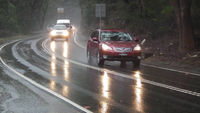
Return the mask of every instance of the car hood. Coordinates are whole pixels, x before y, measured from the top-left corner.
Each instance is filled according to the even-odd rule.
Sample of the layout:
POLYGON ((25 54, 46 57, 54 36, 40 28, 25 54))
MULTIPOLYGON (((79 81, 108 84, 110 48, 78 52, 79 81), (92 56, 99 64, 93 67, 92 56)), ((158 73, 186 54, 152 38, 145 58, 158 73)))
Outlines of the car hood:
POLYGON ((106 41, 101 42, 111 47, 135 47, 135 45, 133 41, 110 41, 108 42, 106 41))

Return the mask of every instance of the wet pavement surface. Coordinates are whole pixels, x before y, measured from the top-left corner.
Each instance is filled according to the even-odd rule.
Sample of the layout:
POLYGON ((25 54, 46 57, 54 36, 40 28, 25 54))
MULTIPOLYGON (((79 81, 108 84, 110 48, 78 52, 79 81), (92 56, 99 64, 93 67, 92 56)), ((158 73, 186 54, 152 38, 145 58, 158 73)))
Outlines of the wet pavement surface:
POLYGON ((45 36, 36 38, 28 39, 11 44, 5 47, 1 52, 1 56, 4 61, 15 70, 39 84, 57 93, 79 105, 95 113, 184 113, 195 113, 200 112, 200 76, 161 69, 142 65, 138 68, 133 68, 132 63, 128 62, 124 65, 120 64, 120 62, 105 62, 105 66, 102 68, 97 67, 95 63, 88 65, 86 58, 86 52, 85 48, 78 46, 74 39, 75 38, 82 46, 86 46, 84 41, 83 36, 79 34, 74 34, 67 43, 61 40, 50 42, 49 37, 45 36))

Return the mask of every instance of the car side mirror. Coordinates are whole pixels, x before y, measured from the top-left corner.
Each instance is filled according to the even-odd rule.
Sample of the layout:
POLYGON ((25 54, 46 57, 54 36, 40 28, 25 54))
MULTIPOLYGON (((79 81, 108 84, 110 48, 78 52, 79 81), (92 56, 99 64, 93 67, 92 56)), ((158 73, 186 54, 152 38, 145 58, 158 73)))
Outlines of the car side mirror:
POLYGON ((139 42, 139 39, 135 38, 134 40, 135 42, 139 42))
POLYGON ((92 37, 93 42, 94 41, 98 41, 97 37, 92 37))

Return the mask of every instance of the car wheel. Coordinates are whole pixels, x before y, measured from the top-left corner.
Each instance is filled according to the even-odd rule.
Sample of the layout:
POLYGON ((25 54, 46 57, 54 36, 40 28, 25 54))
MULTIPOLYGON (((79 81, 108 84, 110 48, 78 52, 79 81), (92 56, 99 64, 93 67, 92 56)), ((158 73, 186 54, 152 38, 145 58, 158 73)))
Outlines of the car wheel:
POLYGON ((140 66, 140 62, 141 60, 136 58, 131 62, 133 63, 133 67, 139 67, 140 66))
POLYGON ((99 51, 97 51, 96 60, 97 58, 97 65, 99 66, 103 66, 104 65, 104 61, 100 56, 99 51))
POLYGON ((91 63, 91 56, 89 50, 87 48, 87 60, 90 65, 91 63))

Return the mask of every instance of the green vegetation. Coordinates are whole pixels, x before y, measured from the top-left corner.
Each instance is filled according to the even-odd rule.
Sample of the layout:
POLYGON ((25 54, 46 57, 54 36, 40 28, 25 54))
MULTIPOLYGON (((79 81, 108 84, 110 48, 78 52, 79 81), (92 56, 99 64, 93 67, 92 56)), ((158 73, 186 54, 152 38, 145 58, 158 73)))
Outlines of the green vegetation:
MULTIPOLYGON (((112 28, 116 28, 116 27, 121 29, 134 30, 140 32, 138 33, 145 32, 151 32, 157 36, 158 36, 167 30, 171 30, 170 28, 173 24, 175 20, 172 7, 167 0, 127 0, 127 3, 122 0, 80 0, 79 3, 81 7, 83 20, 87 25, 86 26, 99 22, 99 18, 96 18, 94 8, 95 10, 95 4, 101 3, 105 3, 107 8, 106 13, 107 14, 105 18, 101 18, 104 20, 105 26, 106 27, 112 28)), ((156 37, 151 37, 154 38, 156 37)))
POLYGON ((72 0, 38 0, 0 0, 0 38, 3 38, 13 36, 20 33, 24 34, 28 34, 33 31, 38 31, 44 29, 45 26, 49 24, 56 23, 54 22, 57 18, 57 8, 68 4, 68 2, 70 2, 75 3, 74 1, 72 2, 72 0))
POLYGON ((17 35, 19 36, 15 36, 4 38, 0 38, 0 42, 4 41, 8 41, 11 40, 24 38, 28 36, 29 35, 17 35))
POLYGON ((90 30, 97 28, 99 28, 99 18, 95 18, 95 4, 99 4, 101 3, 106 4, 106 17, 102 18, 103 22, 103 28, 111 28, 124 29, 132 33, 137 34, 143 33, 150 34, 149 37, 152 40, 156 40, 168 34, 177 34, 177 38, 179 39, 179 47, 178 49, 181 55, 196 50, 200 50, 200 37, 198 37, 199 32, 200 28, 200 15, 199 13, 200 9, 200 5, 199 0, 79 0, 79 4, 82 10, 82 18, 83 24, 82 28, 90 30), (184 8, 186 10, 180 10, 184 8))

